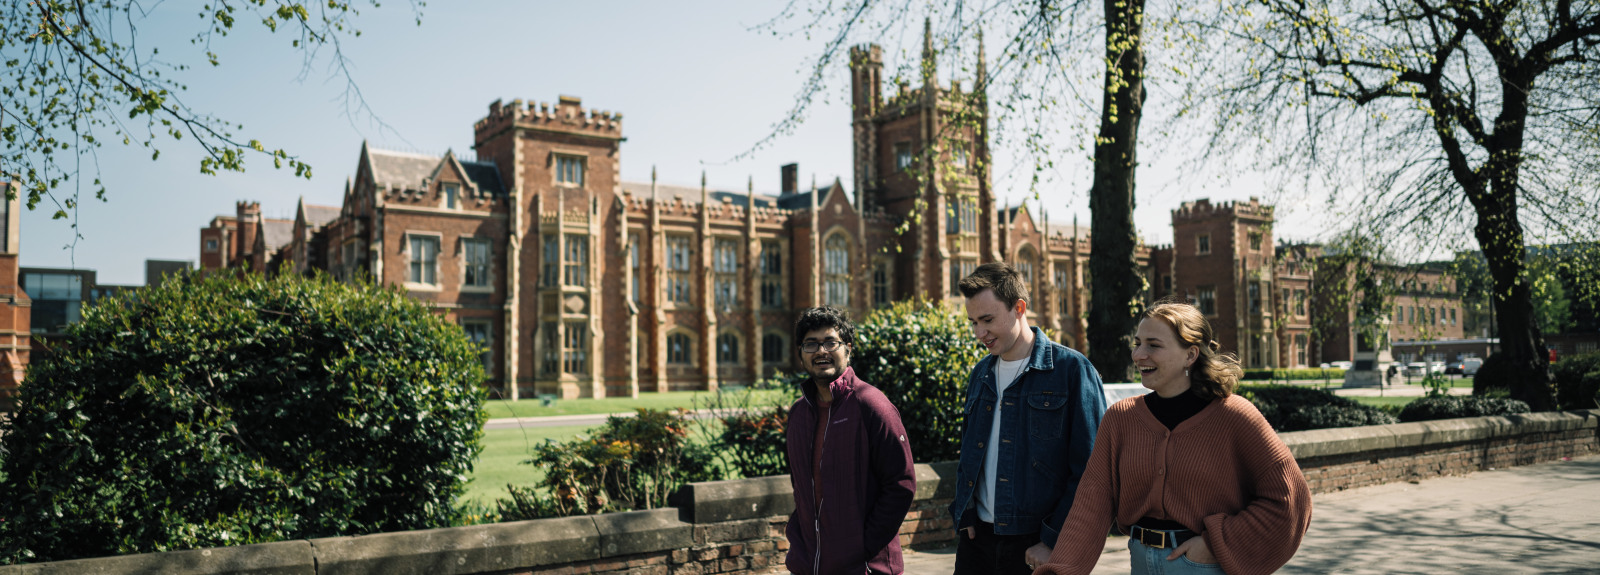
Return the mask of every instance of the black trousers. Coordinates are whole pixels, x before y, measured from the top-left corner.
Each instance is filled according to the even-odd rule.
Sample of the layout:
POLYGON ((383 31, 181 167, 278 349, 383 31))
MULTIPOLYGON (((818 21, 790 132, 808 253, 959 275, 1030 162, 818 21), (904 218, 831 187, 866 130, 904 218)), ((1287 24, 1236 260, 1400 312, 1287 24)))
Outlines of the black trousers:
POLYGON ((963 529, 957 532, 958 542, 954 575, 1030 575, 1033 571, 1026 563, 1026 550, 1040 541, 1037 533, 1021 535, 995 535, 993 524, 980 521, 975 526, 976 538, 969 538, 963 529))

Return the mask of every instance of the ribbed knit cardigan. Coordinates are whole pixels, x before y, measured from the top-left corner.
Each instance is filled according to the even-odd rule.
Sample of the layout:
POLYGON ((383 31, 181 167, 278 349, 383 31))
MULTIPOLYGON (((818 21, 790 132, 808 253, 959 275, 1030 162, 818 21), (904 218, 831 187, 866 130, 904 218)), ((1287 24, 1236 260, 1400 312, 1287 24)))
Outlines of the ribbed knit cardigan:
POLYGON ((1153 416, 1142 397, 1124 399, 1106 411, 1088 466, 1049 562, 1035 570, 1035 575, 1089 574, 1103 550, 1105 535, 1113 520, 1122 534, 1142 517, 1174 520, 1200 533, 1225 572, 1234 575, 1268 574, 1280 568, 1293 556, 1309 526, 1312 504, 1308 487, 1292 455, 1251 402, 1240 396, 1234 395, 1215 401, 1170 431, 1153 416))

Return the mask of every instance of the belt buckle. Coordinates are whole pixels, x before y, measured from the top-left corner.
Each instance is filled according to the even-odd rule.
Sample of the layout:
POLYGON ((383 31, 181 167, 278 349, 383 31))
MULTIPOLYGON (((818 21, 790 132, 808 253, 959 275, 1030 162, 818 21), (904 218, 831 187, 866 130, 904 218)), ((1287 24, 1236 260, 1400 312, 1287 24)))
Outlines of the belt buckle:
POLYGON ((1170 535, 1167 531, 1156 531, 1140 527, 1141 532, 1140 539, 1141 543, 1154 548, 1163 549, 1168 548, 1167 540, 1170 535), (1160 537, 1156 543, 1152 544, 1145 539, 1145 536, 1152 532, 1157 533, 1160 537))

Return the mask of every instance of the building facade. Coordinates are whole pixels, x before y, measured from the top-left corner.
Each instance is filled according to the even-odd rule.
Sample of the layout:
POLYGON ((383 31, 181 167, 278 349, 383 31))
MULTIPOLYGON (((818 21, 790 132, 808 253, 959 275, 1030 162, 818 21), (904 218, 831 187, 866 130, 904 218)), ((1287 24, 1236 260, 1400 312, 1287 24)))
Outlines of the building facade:
MULTIPOLYGON (((778 193, 685 186, 621 180, 623 114, 585 108, 577 97, 563 96, 553 103, 495 101, 474 125, 474 154, 433 156, 374 149, 364 144, 338 209, 299 205, 294 222, 262 219, 259 204, 240 202, 235 216, 220 216, 201 232, 203 267, 328 273, 337 278, 399 286, 452 319, 483 346, 488 385, 501 397, 603 397, 748 384, 794 365, 793 320, 798 309, 834 305, 861 319, 872 310, 906 298, 961 301, 956 282, 986 261, 1014 262, 1030 286, 1029 318, 1068 345, 1086 351, 1090 237, 1085 227, 1049 223, 1048 215, 1026 206, 1000 206, 990 185, 987 104, 982 88, 940 83, 931 42, 924 40, 922 87, 900 84, 886 94, 881 48, 869 45, 851 49, 853 172, 848 193, 843 179, 803 185, 797 164, 781 166, 778 193), (281 238, 266 231, 274 224, 286 229, 281 238)), ((1257 202, 1217 205, 1201 199, 1173 212, 1175 245, 1138 251, 1137 262, 1152 287, 1148 298, 1188 297, 1213 316, 1225 346, 1263 367, 1305 365, 1311 358, 1303 313, 1310 268, 1278 257, 1271 237, 1272 209, 1257 202)), ((976 77, 985 77, 981 46, 976 77)))

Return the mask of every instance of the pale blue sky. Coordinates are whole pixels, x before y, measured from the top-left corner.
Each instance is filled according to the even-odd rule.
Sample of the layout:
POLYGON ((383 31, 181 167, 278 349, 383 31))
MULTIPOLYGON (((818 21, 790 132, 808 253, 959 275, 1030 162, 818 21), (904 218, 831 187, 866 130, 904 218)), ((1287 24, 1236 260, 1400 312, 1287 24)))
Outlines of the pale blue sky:
MULTIPOLYGON (((330 80, 321 66, 301 80, 301 61, 284 34, 275 36, 242 19, 239 32, 215 45, 223 66, 196 68, 180 78, 190 89, 183 97, 195 107, 244 125, 243 135, 296 154, 313 165, 315 177, 307 181, 273 168, 266 157, 250 157, 246 174, 200 175, 197 168, 199 153, 190 140, 163 143, 162 159, 153 163, 147 150, 110 144, 99 152, 100 175, 108 184, 108 201, 84 200, 78 214, 82 237, 71 250, 72 232, 65 221, 51 221, 49 203, 23 215, 23 266, 95 268, 102 283, 142 284, 144 259, 198 260, 198 230, 216 215, 233 214, 236 200, 259 201, 267 217, 292 218, 298 198, 314 204, 337 205, 364 138, 377 147, 433 153, 470 150, 473 124, 496 98, 554 102, 559 94, 583 97, 584 107, 624 113, 623 178, 646 182, 654 165, 665 183, 696 185, 703 168, 714 187, 741 189, 752 175, 758 191, 777 191, 780 164, 799 162, 803 180, 850 180, 850 130, 843 73, 798 131, 742 162, 727 161, 765 136, 790 107, 819 41, 776 37, 751 29, 780 11, 782 0, 719 0, 695 2, 430 2, 419 28, 403 1, 363 10, 362 37, 345 43, 355 76, 377 116, 395 130, 386 134, 365 116, 348 117, 341 107, 342 80, 330 80)), ((1173 173, 1158 150, 1141 150, 1141 195, 1135 221, 1147 242, 1170 243, 1169 211, 1182 201, 1207 196, 1214 200, 1239 199, 1253 192, 1201 189, 1173 173)), ((1054 223, 1070 222, 1074 214, 1087 226, 1088 159, 1060 158, 1058 176, 1043 187, 1041 198, 1054 223)), ((162 2, 142 30, 172 45, 162 55, 197 61, 185 41, 198 19, 193 7, 162 2)), ((1316 229, 1316 210, 1284 205, 1279 210, 1292 223, 1281 231, 1316 229)), ((995 182, 999 197, 1022 200, 1027 186, 1002 175, 995 182)), ((1003 150, 996 152, 997 174, 1008 174, 1013 160, 1003 150)))

